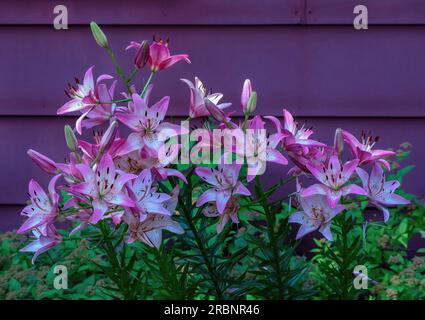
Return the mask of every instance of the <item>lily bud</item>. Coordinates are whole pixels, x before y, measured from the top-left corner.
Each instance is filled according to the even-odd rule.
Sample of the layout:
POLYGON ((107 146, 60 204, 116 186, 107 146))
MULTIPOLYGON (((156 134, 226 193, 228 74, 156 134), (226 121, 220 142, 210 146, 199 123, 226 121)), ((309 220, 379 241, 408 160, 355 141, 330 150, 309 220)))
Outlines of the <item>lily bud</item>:
POLYGON ((335 132, 334 143, 334 147, 339 157, 342 154, 344 146, 343 131, 341 128, 337 128, 335 132))
POLYGON ((244 82, 241 97, 241 105, 244 113, 246 114, 247 112, 247 108, 248 102, 250 98, 252 93, 252 89, 251 82, 248 78, 244 82))
POLYGON ((38 166, 44 171, 51 174, 56 174, 58 171, 58 169, 55 162, 49 158, 38 152, 34 150, 30 149, 27 152, 28 155, 35 163, 38 166))
POLYGON ((205 98, 204 101, 205 106, 209 113, 216 121, 221 122, 227 122, 226 116, 225 116, 224 112, 220 109, 212 102, 209 99, 205 98))
POLYGON ((149 59, 150 52, 150 48, 149 44, 147 40, 143 40, 136 54, 134 62, 136 68, 141 69, 145 66, 149 59))
POLYGON ((66 143, 68 147, 72 152, 76 152, 78 147, 78 142, 76 137, 71 127, 72 126, 67 125, 64 127, 64 131, 66 143))
POLYGON ((113 121, 103 135, 100 142, 99 147, 99 152, 98 156, 103 156, 104 152, 108 150, 114 141, 115 138, 118 130, 118 125, 117 121, 113 121))
POLYGON ((254 112, 256 108, 257 100, 257 94, 254 90, 251 95, 248 101, 247 107, 246 109, 246 113, 250 114, 254 112))
POLYGON ((106 36, 99 26, 98 26, 96 22, 92 21, 90 24, 90 27, 94 38, 98 45, 103 48, 108 48, 108 42, 106 36))

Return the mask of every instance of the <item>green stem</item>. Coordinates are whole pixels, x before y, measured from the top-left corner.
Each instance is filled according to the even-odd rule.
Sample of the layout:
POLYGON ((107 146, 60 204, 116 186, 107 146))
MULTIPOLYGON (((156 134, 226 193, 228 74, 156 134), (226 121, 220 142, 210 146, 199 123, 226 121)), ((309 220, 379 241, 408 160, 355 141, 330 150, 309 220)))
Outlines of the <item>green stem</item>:
POLYGON ((284 298, 284 290, 282 280, 282 272, 280 262, 279 247, 278 249, 275 231, 274 229, 275 225, 275 216, 270 210, 269 206, 267 202, 267 198, 264 194, 259 176, 256 176, 255 180, 257 185, 257 197, 261 200, 261 204, 264 209, 267 225, 267 231, 270 244, 272 252, 272 261, 276 275, 278 290, 279 298, 282 299, 284 298))
POLYGON ((127 90, 131 95, 131 90, 126 78, 121 68, 118 63, 112 50, 109 47, 106 49, 114 65, 117 72, 123 81, 127 89, 127 90))
POLYGON ((138 68, 135 68, 131 73, 127 79, 128 80, 126 80, 128 84, 129 84, 131 80, 132 80, 139 70, 138 68))
POLYGON ((146 91, 155 73, 156 72, 152 71, 144 86, 144 87, 140 95, 143 99, 146 93, 146 91))
MULTIPOLYGON (((188 176, 188 197, 187 201, 188 205, 187 207, 179 193, 178 202, 180 208, 181 208, 185 219, 194 237, 195 242, 199 250, 207 268, 211 281, 213 284, 217 299, 223 299, 224 295, 222 290, 221 290, 219 281, 217 278, 216 272, 210 260, 208 255, 208 251, 204 244, 199 235, 196 227, 192 219, 192 213, 191 215, 193 209, 191 201, 192 187, 190 176, 190 173, 188 176)), ((169 193, 163 184, 159 184, 160 188, 169 193)), ((172 186, 173 182, 169 179, 172 186)))
POLYGON ((119 260, 116 253, 115 249, 118 245, 114 245, 110 236, 107 223, 103 220, 98 223, 104 238, 104 248, 112 268, 114 274, 114 278, 110 278, 117 286, 124 299, 130 299, 132 298, 131 294, 129 276, 127 270, 125 270, 125 252, 126 251, 122 252, 123 256, 120 264, 119 260))

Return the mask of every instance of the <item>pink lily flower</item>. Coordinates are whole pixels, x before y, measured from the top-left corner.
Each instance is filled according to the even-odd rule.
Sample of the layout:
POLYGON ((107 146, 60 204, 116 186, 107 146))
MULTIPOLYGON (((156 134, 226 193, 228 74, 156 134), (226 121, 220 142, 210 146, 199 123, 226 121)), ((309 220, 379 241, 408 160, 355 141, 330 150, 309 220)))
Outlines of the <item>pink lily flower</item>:
POLYGON ((307 197, 300 197, 299 199, 302 210, 291 215, 288 221, 291 223, 295 223, 302 224, 297 234, 296 239, 300 239, 305 235, 319 229, 319 231, 327 240, 332 241, 333 239, 330 228, 332 220, 334 217, 345 209, 345 205, 337 205, 332 208, 329 206, 326 197, 322 195, 314 195, 307 197))
POLYGON ((299 127, 298 123, 294 119, 290 112, 283 108, 284 122, 283 128, 280 122, 276 117, 272 116, 266 116, 264 117, 272 121, 275 125, 279 133, 283 132, 287 136, 283 139, 283 143, 285 150, 292 151, 300 149, 300 148, 306 152, 308 151, 307 147, 316 146, 326 146, 324 144, 308 138, 314 133, 311 129, 307 129, 303 126, 299 127))
POLYGON ((179 145, 172 145, 170 148, 169 156, 164 158, 159 159, 157 151, 144 148, 140 150, 136 150, 119 157, 116 161, 117 167, 126 172, 136 174, 140 174, 142 170, 147 169, 151 170, 155 177, 164 180, 171 176, 176 177, 187 183, 186 178, 183 173, 175 169, 166 167, 178 156, 179 145))
POLYGON ((41 168, 44 171, 50 174, 58 174, 60 170, 58 169, 57 165, 53 160, 42 154, 34 150, 30 149, 27 152, 28 156, 33 160, 35 164, 41 168))
MULTIPOLYGON (((112 103, 98 103, 86 113, 77 120, 77 127, 91 128, 112 120, 116 111, 124 110, 124 107, 118 107, 112 103), (79 125, 78 122, 82 122, 79 125)), ((109 89, 103 83, 98 85, 98 93, 100 102, 108 102, 114 100, 114 93, 117 81, 114 81, 109 89)))
POLYGON ((127 141, 128 147, 127 151, 132 151, 140 149, 144 146, 158 151, 163 143, 157 138, 162 131, 171 134, 168 136, 177 135, 180 133, 180 127, 176 125, 167 122, 163 122, 168 108, 169 101, 169 97, 165 97, 152 106, 148 107, 145 100, 141 98, 138 94, 133 94, 132 97, 134 110, 126 113, 117 113, 116 118, 132 130, 135 131, 129 135, 127 141))
POLYGON ((382 164, 390 171, 390 164, 385 160, 381 158, 395 155, 394 151, 380 150, 377 149, 371 150, 379 139, 379 137, 373 138, 370 134, 366 135, 366 133, 362 131, 362 142, 360 142, 350 133, 346 131, 343 131, 343 136, 344 140, 347 144, 352 154, 355 158, 359 159, 359 165, 365 165, 371 163, 378 162, 382 164))
POLYGON ((20 250, 20 252, 31 252, 35 253, 32 259, 32 264, 34 264, 38 256, 43 253, 56 246, 61 242, 62 238, 57 232, 53 225, 47 225, 43 231, 43 233, 36 229, 32 230, 35 240, 20 250))
POLYGON ((314 164, 319 166, 323 163, 327 163, 332 155, 337 155, 336 151, 334 147, 327 146, 323 147, 312 146, 307 148, 307 152, 306 153, 301 149, 288 152, 289 157, 294 163, 297 166, 295 170, 293 167, 292 171, 299 171, 307 173, 310 173, 308 167, 307 169, 307 164, 314 164))
POLYGON ((132 215, 124 215, 123 219, 129 226, 129 235, 126 240, 127 243, 132 243, 137 240, 139 240, 144 243, 152 247, 159 248, 161 244, 162 240, 162 230, 167 230, 174 233, 183 235, 184 231, 178 223, 174 221, 168 216, 157 214, 151 214, 153 215, 148 215, 146 219, 142 222, 132 215))
POLYGON ((74 235, 74 234, 88 226, 90 223, 90 218, 93 214, 93 210, 88 208, 84 208, 81 204, 85 202, 84 201, 75 196, 73 196, 64 204, 63 209, 64 210, 71 208, 77 209, 79 211, 73 215, 67 216, 66 219, 70 221, 75 221, 79 222, 79 225, 74 228, 69 234, 70 237, 74 235))
MULTIPOLYGON (((148 64, 153 72, 169 68, 176 63, 183 60, 190 64, 192 62, 188 58, 188 54, 180 54, 171 56, 168 47, 168 40, 164 43, 161 39, 157 41, 154 38, 154 42, 150 45, 149 50, 149 55, 148 64)), ((133 41, 127 46, 126 50, 133 48, 134 49, 139 50, 142 44, 137 42, 133 41)))
POLYGON ((176 186, 167 200, 162 203, 164 208, 170 212, 166 215, 162 214, 153 214, 151 213, 146 215, 142 221, 138 216, 127 211, 123 217, 123 219, 129 226, 129 234, 126 240, 127 243, 131 243, 137 240, 141 241, 152 247, 160 248, 162 240, 162 230, 166 230, 178 234, 183 234, 184 232, 183 228, 176 222, 172 220, 171 216, 174 212, 177 205, 179 190, 178 186, 176 186))
POLYGON ((203 210, 203 214, 207 217, 220 217, 216 228, 218 235, 222 232, 227 222, 231 221, 237 224, 239 223, 238 213, 241 206, 237 202, 237 198, 232 196, 229 200, 223 213, 219 213, 216 203, 212 203, 207 207, 203 210))
POLYGON ((366 195, 366 191, 354 184, 345 185, 351 177, 357 166, 359 161, 355 160, 349 161, 344 164, 341 163, 337 156, 332 155, 327 163, 325 163, 320 166, 313 164, 307 164, 307 167, 314 177, 322 183, 320 184, 315 184, 305 189, 301 193, 301 197, 308 197, 317 194, 322 195, 326 195, 328 200, 329 205, 331 208, 335 208, 341 197, 350 194, 366 195))
POLYGON ((102 219, 110 206, 134 207, 135 203, 130 197, 123 193, 122 189, 127 182, 133 179, 137 178, 137 176, 132 174, 119 174, 116 170, 112 158, 109 154, 105 154, 101 159, 95 171, 86 164, 78 164, 76 165, 81 174, 84 178, 84 182, 70 187, 70 192, 84 195, 90 197, 93 208, 93 214, 90 219, 90 223, 94 224, 102 219))
POLYGON ((219 101, 222 99, 223 95, 222 93, 207 93, 207 91, 203 84, 199 78, 195 77, 195 82, 193 83, 186 79, 180 79, 189 86, 190 92, 190 100, 189 117, 194 118, 208 116, 209 112, 205 105, 204 99, 206 98, 213 103, 220 109, 223 109, 231 106, 231 103, 223 103, 219 104, 219 101))
POLYGON ((362 182, 364 190, 367 190, 367 195, 371 203, 383 212, 384 220, 386 223, 389 218, 389 210, 383 206, 408 205, 410 201, 399 195, 394 193, 395 191, 400 185, 399 181, 395 180, 385 181, 385 175, 383 170, 380 165, 375 163, 372 168, 370 177, 366 171, 360 168, 357 168, 356 171, 362 182))
POLYGON ((203 193, 198 199, 196 205, 199 207, 208 202, 216 202, 217 209, 219 213, 223 214, 227 204, 231 197, 237 194, 249 196, 251 195, 250 191, 238 180, 241 165, 235 164, 222 164, 224 163, 218 165, 218 169, 203 167, 198 167, 195 169, 195 173, 212 187, 203 193))
MULTIPOLYGON (((248 121, 246 127, 247 131, 244 152, 241 156, 245 155, 248 167, 247 180, 249 182, 253 180, 257 174, 262 174, 265 170, 266 162, 268 161, 283 165, 287 165, 288 163, 287 159, 278 151, 275 149, 285 136, 283 133, 275 133, 271 135, 263 136, 260 134, 260 130, 265 130, 264 123, 260 116, 255 116, 253 119, 248 121)), ((237 151, 243 148, 236 148, 237 151)))
POLYGON ((109 75, 104 74, 98 77, 95 86, 93 78, 93 67, 90 67, 86 72, 84 78, 83 85, 77 81, 77 88, 75 88, 70 85, 70 89, 67 95, 73 100, 71 100, 58 109, 57 114, 61 115, 66 113, 83 110, 96 105, 96 103, 100 101, 99 96, 99 86, 101 81, 106 80, 113 79, 113 77, 109 75))
MULTIPOLYGON (((50 180, 48 188, 48 195, 33 178, 29 183, 29 193, 31 200, 31 204, 26 206, 20 213, 28 218, 17 231, 18 235, 24 233, 30 230, 38 228, 43 225, 51 224, 56 217, 59 210, 58 208, 59 196, 56 192, 55 188, 57 180, 62 176, 60 175, 56 175, 50 180)), ((40 233, 44 236, 47 236, 47 228, 43 228, 40 233)))
POLYGON ((120 156, 129 152, 127 149, 126 139, 121 138, 117 137, 118 134, 116 129, 109 127, 107 131, 103 134, 95 131, 94 136, 95 143, 93 144, 82 140, 78 140, 78 147, 82 150, 84 159, 87 163, 91 163, 94 160, 100 158, 99 153, 109 153, 114 161, 116 159, 120 156))
POLYGON ((138 217, 142 222, 150 214, 172 215, 164 206, 163 203, 170 200, 170 196, 164 193, 157 192, 156 187, 153 186, 153 181, 152 176, 150 170, 144 169, 136 179, 128 183, 127 190, 130 196, 134 200, 135 206, 128 209, 134 215, 138 217))

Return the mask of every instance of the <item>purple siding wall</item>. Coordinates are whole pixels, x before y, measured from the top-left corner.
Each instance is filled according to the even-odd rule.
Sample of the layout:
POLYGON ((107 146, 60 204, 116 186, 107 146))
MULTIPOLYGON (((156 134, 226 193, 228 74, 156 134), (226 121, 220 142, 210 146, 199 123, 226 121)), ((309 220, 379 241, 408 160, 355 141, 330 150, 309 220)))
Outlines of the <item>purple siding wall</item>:
MULTIPOLYGON (((52 25, 54 1, 39 1, 0 2, 0 149, 2 153, 0 160, 0 229, 8 229, 17 225, 19 210, 26 198, 27 183, 31 176, 47 183, 46 178, 25 155, 27 148, 34 148, 60 161, 66 150, 62 136, 63 125, 75 121, 74 117, 56 117, 56 109, 66 101, 63 91, 66 84, 75 76, 80 77, 89 66, 94 65, 96 74, 114 71, 107 56, 93 41, 87 24, 91 19, 103 24, 118 58, 126 70, 130 70, 132 53, 122 51, 130 40, 150 39, 154 35, 171 37, 171 50, 176 53, 189 53, 192 65, 180 64, 155 77, 154 99, 164 95, 171 95, 170 115, 180 117, 186 115, 189 91, 178 79, 199 76, 208 86, 223 92, 226 98, 237 106, 243 79, 250 77, 259 93, 258 113, 280 115, 284 106, 314 127, 318 138, 325 142, 331 142, 335 127, 343 127, 357 134, 363 129, 371 129, 375 135, 381 135, 380 148, 395 147, 406 140, 415 146, 408 163, 414 163, 417 169, 404 180, 406 190, 425 196, 425 185, 421 177, 425 176, 425 151, 423 139, 425 135, 425 2, 418 0, 370 0, 361 2, 368 6, 370 27, 368 31, 355 31, 352 26, 353 8, 358 2, 349 0, 270 0, 258 2, 253 0, 215 1, 106 1, 100 6, 88 1, 61 1, 69 10, 69 30, 55 30, 52 25)), ((272 166, 270 176, 286 174, 286 169, 272 166)))

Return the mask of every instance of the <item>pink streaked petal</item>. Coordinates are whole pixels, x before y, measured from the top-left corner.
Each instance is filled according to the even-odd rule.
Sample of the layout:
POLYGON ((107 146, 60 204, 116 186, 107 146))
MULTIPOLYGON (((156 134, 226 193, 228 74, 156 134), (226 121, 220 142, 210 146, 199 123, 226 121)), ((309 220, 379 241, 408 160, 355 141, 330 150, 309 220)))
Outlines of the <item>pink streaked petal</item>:
POLYGON ((343 196, 350 194, 364 195, 365 197, 367 194, 367 193, 364 189, 357 185, 353 184, 346 186, 341 189, 340 190, 343 196))
POLYGON ((98 166, 96 170, 96 173, 99 178, 100 181, 105 180, 109 181, 110 184, 112 180, 113 181, 114 181, 115 173, 115 166, 111 156, 109 153, 106 153, 101 159, 98 166))
POLYGON ((198 167, 195 169, 195 173, 202 179, 211 185, 215 186, 218 185, 218 182, 216 177, 217 173, 215 169, 204 167, 198 167))
POLYGON ((235 194, 245 195, 246 196, 250 196, 251 194, 251 193, 239 180, 234 191, 235 194))
POLYGON ((144 204, 145 209, 150 213, 152 214, 171 215, 173 213, 168 210, 161 204, 157 202, 151 201, 146 201, 144 204))
POLYGON ((300 197, 308 197, 310 196, 319 194, 320 195, 326 195, 327 193, 328 188, 325 186, 321 184, 315 184, 301 191, 300 195, 302 196, 300 197))
POLYGON ((79 111, 84 109, 87 108, 87 104, 86 106, 80 99, 72 99, 66 103, 61 107, 57 110, 57 114, 60 115, 71 112, 79 111))
POLYGON ((332 209, 336 207, 339 204, 341 196, 343 195, 343 191, 341 190, 337 190, 328 189, 326 194, 328 203, 330 208, 332 209))
POLYGON ((168 48, 165 44, 156 42, 155 42, 150 45, 149 55, 150 55, 149 60, 148 64, 152 67, 157 67, 160 62, 170 57, 170 52, 168 48))
POLYGON ((169 176, 174 176, 180 179, 186 183, 186 184, 188 183, 186 178, 183 173, 175 169, 173 169, 165 168, 164 170, 166 175, 169 176))
POLYGON ((218 170, 223 170, 223 174, 227 177, 231 176, 229 177, 232 179, 233 183, 233 185, 236 185, 239 175, 241 167, 241 165, 239 164, 233 163, 231 164, 219 164, 218 168, 220 169, 218 170))
POLYGON ((129 207, 131 208, 135 206, 136 204, 133 199, 126 195, 122 192, 111 192, 105 196, 105 200, 109 202, 110 203, 118 205, 118 206, 129 207))
MULTIPOLYGON (((272 121, 272 122, 275 126, 278 133, 281 133, 282 132, 282 128, 280 120, 274 116, 265 116, 263 117, 271 121, 272 121)), ((285 133, 284 136, 286 136, 285 133)))
POLYGON ((93 184, 89 182, 83 182, 83 183, 72 185, 71 184, 70 190, 71 192, 91 196, 93 197, 97 195, 96 189, 95 189, 93 184))
POLYGON ((391 193, 395 191, 396 189, 400 187, 400 182, 396 180, 393 180, 385 182, 383 187, 384 187, 385 192, 389 192, 391 193))
POLYGON ((302 224, 306 222, 304 221, 308 218, 304 212, 295 212, 289 216, 288 222, 291 223, 295 223, 302 224))
POLYGON ((35 214, 27 219, 21 226, 17 231, 18 234, 21 234, 26 232, 39 226, 44 223, 46 219, 45 215, 41 214, 35 214))
POLYGON ((301 225, 296 236, 297 241, 298 240, 307 234, 312 232, 316 230, 318 228, 314 226, 301 225))
POLYGON ((135 113, 127 113, 117 112, 115 116, 121 122, 132 130, 138 132, 142 131, 141 130, 140 125, 139 119, 140 121, 140 116, 135 113))
POLYGON ((216 201, 217 209, 219 213, 223 214, 227 204, 231 196, 231 192, 230 192, 223 190, 219 190, 216 194, 216 201))
POLYGON ((105 80, 112 80, 114 77, 110 75, 106 74, 101 74, 103 75, 100 75, 97 79, 96 83, 98 83, 105 80))
POLYGON ((272 162, 277 163, 282 165, 286 165, 288 164, 288 160, 278 151, 274 149, 270 148, 267 148, 266 151, 266 160, 272 162))
POLYGON ((218 234, 220 234, 223 230, 225 226, 229 220, 229 216, 226 214, 222 214, 224 215, 221 215, 218 223, 216 229, 218 234))
POLYGON ((94 88, 94 84, 93 71, 94 66, 91 66, 85 73, 83 81, 83 83, 85 87, 94 88))
POLYGON ((282 140, 283 139, 285 138, 285 134, 281 133, 275 133, 271 135, 270 135, 268 139, 268 146, 271 148, 275 149, 279 144, 282 140))
POLYGON ((117 180, 115 184, 115 189, 120 191, 127 182, 137 178, 137 175, 131 174, 122 174, 117 180))
POLYGON ((104 215, 107 211, 108 210, 108 206, 106 202, 102 200, 95 199, 92 203, 93 207, 93 213, 89 220, 90 223, 95 224, 102 219, 104 215))
POLYGON ((47 211, 50 209, 49 199, 47 195, 41 186, 33 179, 31 179, 29 183, 29 194, 33 202, 35 201, 33 199, 37 200, 37 203, 40 208, 47 211))
POLYGON ((372 168, 369 181, 369 189, 370 189, 372 193, 378 193, 382 189, 384 180, 384 172, 382 168, 379 164, 375 163, 372 168))
POLYGON ((76 124, 76 130, 81 136, 82 132, 82 123, 85 117, 91 112, 93 108, 91 108, 86 111, 77 119, 76 124))
POLYGON ((381 212, 382 210, 384 222, 387 222, 389 220, 390 214, 389 210, 386 208, 382 206, 377 206, 378 210, 379 208, 381 212))
POLYGON ((307 168, 310 172, 316 179, 322 183, 327 183, 326 176, 322 169, 313 164, 307 163, 306 166, 307 168))
POLYGON ((337 215, 346 209, 347 208, 343 205, 336 205, 335 207, 331 209, 331 211, 329 215, 329 221, 335 217, 337 215))
POLYGON ((399 195, 394 193, 386 193, 388 194, 384 194, 381 196, 376 198, 377 201, 382 204, 387 205, 391 205, 389 206, 396 205, 406 205, 410 203, 410 201, 399 195))
POLYGON ((144 191, 149 192, 152 182, 152 174, 150 170, 148 169, 144 169, 134 181, 133 184, 133 189, 136 191, 144 191))
POLYGON ((203 205, 208 202, 212 202, 216 201, 217 197, 217 191, 216 191, 213 189, 209 189, 203 193, 197 200, 196 206, 199 207, 203 205))
POLYGON ((360 178, 362 182, 363 187, 366 191, 368 188, 369 180, 369 176, 367 172, 364 170, 360 168, 356 168, 356 172, 357 174, 360 178))
POLYGON ((340 183, 341 185, 346 183, 350 178, 357 167, 359 162, 360 161, 356 159, 346 162, 343 166, 343 168, 341 173, 342 175, 342 179, 340 179, 340 183))
POLYGON ((283 109, 284 123, 284 128, 290 132, 292 133, 296 130, 295 125, 293 117, 290 112, 285 109, 283 109))
POLYGON ((376 150, 371 150, 370 152, 372 156, 372 158, 377 159, 385 157, 395 156, 395 152, 387 150, 383 150, 375 149, 376 150))
POLYGON ((165 69, 169 67, 170 67, 176 63, 183 60, 187 63, 190 64, 191 62, 189 59, 187 54, 181 54, 177 55, 174 55, 164 60, 159 64, 158 69, 159 70, 165 69))
POLYGON ((95 177, 95 173, 93 171, 88 165, 84 164, 77 164, 75 167, 83 177, 86 182, 90 182, 94 181, 95 177))
POLYGON ((126 141, 122 146, 119 151, 118 156, 126 155, 127 154, 131 152, 136 150, 140 150, 144 145, 144 141, 142 136, 139 132, 136 132, 132 133, 128 136, 126 141))
POLYGON ((333 238, 330 227, 332 225, 329 223, 322 225, 319 230, 319 231, 327 240, 332 241, 333 241, 333 238))
POLYGON ((351 151, 354 156, 357 156, 357 150, 362 147, 362 145, 355 136, 350 133, 349 132, 344 130, 343 133, 343 138, 349 147, 351 151))
POLYGON ((151 118, 155 118, 161 121, 163 120, 167 112, 170 99, 170 97, 169 96, 165 96, 160 100, 149 108, 148 112, 148 116, 151 118))
POLYGON ((391 166, 389 162, 383 159, 380 159, 375 162, 382 164, 388 171, 391 170, 391 166))
POLYGON ((131 41, 129 45, 125 48, 125 50, 134 49, 138 50, 140 48, 141 44, 135 41, 131 41))

